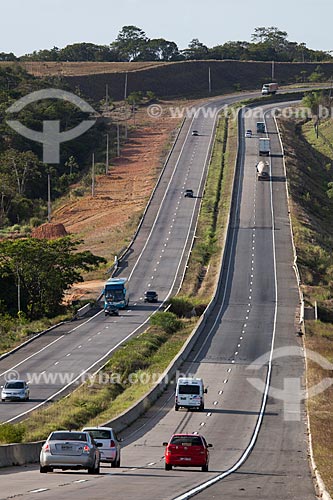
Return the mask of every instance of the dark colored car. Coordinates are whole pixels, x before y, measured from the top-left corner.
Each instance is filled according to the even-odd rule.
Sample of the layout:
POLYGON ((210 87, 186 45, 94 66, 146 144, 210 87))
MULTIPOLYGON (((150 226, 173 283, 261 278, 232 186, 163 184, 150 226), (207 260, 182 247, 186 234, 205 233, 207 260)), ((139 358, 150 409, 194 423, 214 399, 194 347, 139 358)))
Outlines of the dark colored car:
POLYGON ((199 132, 197 130, 193 130, 192 132, 192 136, 199 136, 199 132))
POLYGON ((209 452, 208 448, 212 447, 212 445, 207 443, 204 437, 199 434, 174 434, 168 443, 163 443, 165 447, 165 470, 171 470, 173 466, 186 467, 200 467, 203 472, 208 472, 209 456, 209 452))
POLYGON ((149 290, 145 292, 144 297, 144 302, 157 302, 158 300, 158 295, 156 291, 149 290))
POLYGON ((187 197, 193 198, 194 196, 193 190, 191 189, 186 189, 184 193, 184 196, 187 197))
POLYGON ((119 311, 117 307, 111 304, 110 304, 106 306, 104 310, 105 314, 105 316, 110 315, 119 315, 119 311))
POLYGON ((98 448, 101 446, 101 443, 96 443, 89 432, 65 431, 55 431, 50 434, 42 448, 40 455, 40 472, 43 473, 51 472, 55 469, 60 469, 65 470, 72 469, 76 470, 83 469, 87 469, 89 474, 99 474, 100 468, 100 452, 98 448))

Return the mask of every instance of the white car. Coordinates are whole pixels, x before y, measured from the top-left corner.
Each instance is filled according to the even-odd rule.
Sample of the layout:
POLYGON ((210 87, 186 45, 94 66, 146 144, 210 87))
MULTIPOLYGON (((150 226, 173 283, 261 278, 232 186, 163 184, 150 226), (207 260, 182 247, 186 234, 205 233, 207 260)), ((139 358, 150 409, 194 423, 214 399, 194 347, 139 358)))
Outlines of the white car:
POLYGON ((120 444, 121 440, 117 436, 115 432, 112 428, 108 427, 100 427, 84 427, 81 431, 89 432, 93 439, 99 443, 101 443, 99 449, 101 457, 100 456, 100 461, 106 463, 110 463, 112 468, 116 467, 120 467, 120 461, 121 457, 120 450, 120 444))
POLYGON ((251 138, 252 136, 252 130, 248 129, 245 134, 246 139, 247 138, 251 138))
POLYGON ((29 388, 27 382, 23 380, 13 380, 11 381, 7 381, 4 386, 2 386, 1 394, 1 398, 2 402, 7 400, 12 401, 18 400, 16 401, 28 401, 30 396, 29 388))

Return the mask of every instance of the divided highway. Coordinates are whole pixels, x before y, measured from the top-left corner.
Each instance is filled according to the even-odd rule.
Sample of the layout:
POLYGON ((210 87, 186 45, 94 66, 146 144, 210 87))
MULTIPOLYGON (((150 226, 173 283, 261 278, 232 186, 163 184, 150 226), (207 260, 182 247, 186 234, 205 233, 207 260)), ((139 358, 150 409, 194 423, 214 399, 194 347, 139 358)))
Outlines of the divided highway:
MULTIPOLYGON (((28 412, 70 390, 73 383, 81 381, 89 373, 94 373, 121 343, 140 331, 147 323, 151 314, 158 306, 143 303, 143 292, 150 287, 158 292, 160 301, 164 301, 180 285, 192 243, 201 198, 203 191, 211 146, 214 138, 216 111, 224 105, 239 100, 239 95, 212 102, 201 107, 195 117, 187 120, 181 132, 147 212, 144 223, 120 270, 121 276, 130 276, 130 308, 122 312, 119 317, 104 317, 103 310, 88 320, 76 324, 70 323, 53 330, 29 345, 0 361, 0 386, 9 378, 22 378, 30 381, 31 389, 31 401, 24 403, 9 403, 1 406, 1 422, 13 422, 24 417, 28 412), (194 190, 195 198, 184 198, 184 190, 189 187, 194 190), (198 130, 199 136, 191 136, 192 129, 198 130)), ((242 97, 253 97, 253 93, 242 97)))
MULTIPOLYGON (((295 419, 295 409, 285 408, 282 402, 269 397, 265 412, 265 396, 249 382, 248 378, 256 378, 258 383, 271 379, 272 386, 283 388, 285 377, 302 379, 304 366, 302 359, 280 358, 269 364, 273 348, 296 346, 295 315, 298 304, 298 291, 292 267, 293 259, 281 148, 273 120, 266 116, 273 154, 270 160, 270 182, 258 182, 256 178, 258 137, 244 140, 244 129, 254 129, 258 117, 248 116, 240 122, 240 156, 236 175, 233 208, 227 245, 227 256, 221 277, 217 304, 200 339, 183 369, 203 377, 208 390, 205 412, 173 411, 173 386, 169 388, 155 406, 124 433, 122 468, 116 471, 103 467, 100 477, 71 472, 40 475, 37 465, 0 471, 3 499, 19 494, 30 499, 59 498, 59 485, 67 499, 103 499, 111 495, 114 499, 157 500, 188 498, 184 493, 207 481, 223 476, 246 459, 250 443, 257 443, 250 457, 237 472, 200 494, 197 498, 260 498, 313 500, 315 495, 307 462, 306 432, 302 407, 300 421, 295 419), (213 446, 208 474, 188 469, 164 470, 162 442, 167 440, 173 432, 203 432, 213 446), (262 430, 258 436, 258 425, 263 417, 262 430), (266 355, 263 363, 257 359, 266 355)), ((43 336, 45 350, 31 358, 31 366, 23 360, 23 350, 1 362, 2 372, 21 361, 20 369, 27 371, 37 366, 41 369, 52 370, 62 348, 61 370, 71 370, 88 355, 90 364, 108 344, 109 349, 143 324, 154 306, 143 306, 142 293, 150 284, 164 300, 175 286, 184 269, 200 199, 184 199, 181 192, 189 186, 201 197, 205 175, 203 171, 214 128, 214 119, 198 115, 188 129, 184 129, 183 145, 170 170, 166 169, 169 179, 165 197, 160 192, 161 207, 145 247, 142 241, 136 266, 128 259, 128 270, 134 295, 133 307, 116 322, 98 315, 72 333, 61 335, 54 333, 53 345, 49 346, 43 336), (199 130, 200 137, 189 136, 192 128, 199 130)), ((237 97, 212 103, 216 108, 237 97)))

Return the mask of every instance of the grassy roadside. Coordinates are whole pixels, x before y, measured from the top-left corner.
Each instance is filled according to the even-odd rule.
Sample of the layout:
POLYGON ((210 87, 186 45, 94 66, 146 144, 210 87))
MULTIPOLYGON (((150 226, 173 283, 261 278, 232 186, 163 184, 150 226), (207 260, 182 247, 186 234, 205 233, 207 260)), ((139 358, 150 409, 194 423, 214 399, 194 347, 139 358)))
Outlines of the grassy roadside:
MULTIPOLYGON (((323 137, 316 138, 312 122, 305 122, 293 120, 280 120, 285 150, 289 186, 292 199, 291 212, 294 235, 303 290, 306 306, 313 306, 317 300, 319 321, 305 320, 305 347, 319 354, 332 363, 333 359, 333 315, 332 311, 333 299, 333 257, 332 252, 333 240, 332 236, 333 226, 333 200, 330 195, 330 184, 332 177, 333 152, 329 144, 333 144, 332 120, 324 121, 320 127, 323 137)), ((311 429, 315 462, 329 492, 333 494, 333 472, 331 444, 333 440, 333 386, 307 402, 311 429)), ((307 376, 309 389, 327 377, 331 377, 331 373, 309 360, 307 376)))
MULTIPOLYGON (((63 428, 78 428, 84 425, 100 423, 111 419, 130 407, 147 392, 179 351, 197 323, 198 317, 190 318, 181 318, 177 329, 168 333, 162 327, 152 326, 143 334, 125 344, 115 353, 101 373, 101 380, 85 383, 68 396, 32 414, 21 424, 5 425, 0 427, 0 442, 22 441, 26 442, 45 438, 52 429, 63 428), (135 383, 128 383, 128 377, 131 373, 135 383)), ((197 229, 197 238, 194 246, 184 284, 184 289, 191 292, 186 299, 193 307, 200 303, 205 306, 210 299, 218 276, 219 266, 231 201, 231 191, 234 171, 237 139, 237 123, 221 118, 218 123, 217 132, 197 229), (203 268, 206 273, 201 280, 203 268)))
POLYGON ((65 314, 52 318, 45 318, 31 322, 21 318, 20 320, 14 319, 8 315, 1 318, 0 329, 0 355, 5 353, 13 349, 17 346, 28 340, 39 332, 41 332, 63 321, 69 321, 73 318, 74 308, 73 311, 69 311, 65 314))

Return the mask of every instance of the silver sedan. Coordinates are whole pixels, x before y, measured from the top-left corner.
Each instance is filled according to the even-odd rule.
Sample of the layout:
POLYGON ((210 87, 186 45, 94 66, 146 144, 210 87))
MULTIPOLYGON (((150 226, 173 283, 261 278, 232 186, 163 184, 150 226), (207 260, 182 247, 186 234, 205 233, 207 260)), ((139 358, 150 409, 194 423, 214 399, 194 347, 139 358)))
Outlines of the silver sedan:
POLYGON ((42 448, 40 455, 40 472, 43 473, 51 472, 55 469, 60 469, 64 470, 71 469, 87 469, 89 474, 99 474, 100 468, 100 452, 98 448, 102 444, 95 442, 89 432, 65 431, 55 431, 50 434, 42 448))

